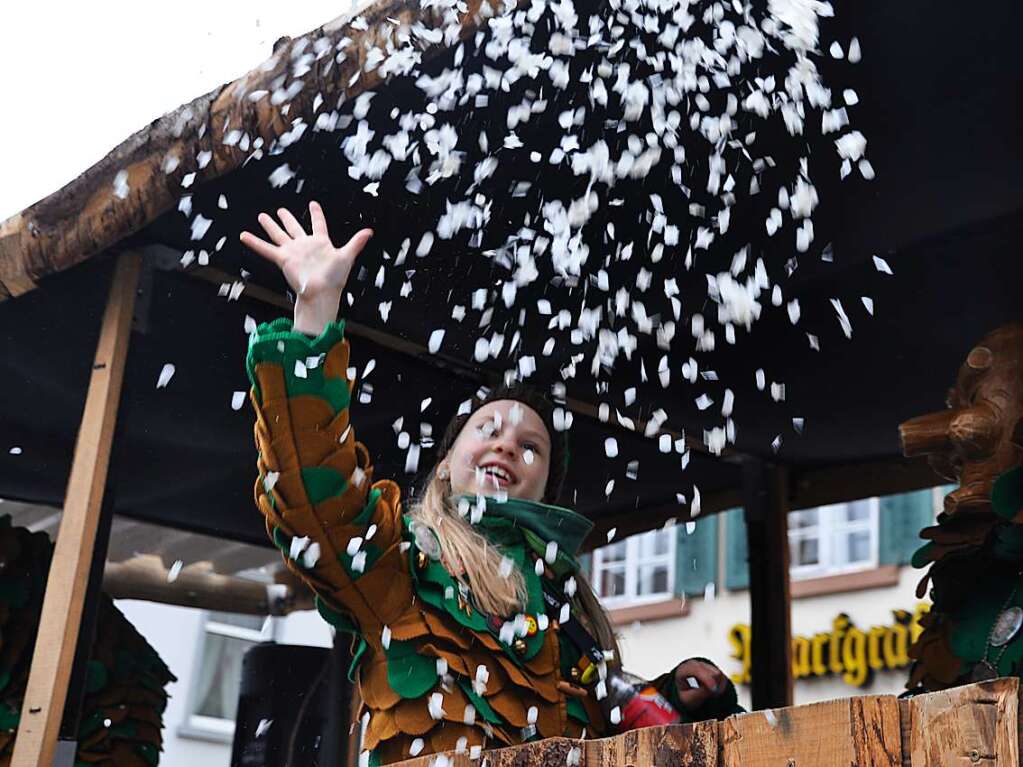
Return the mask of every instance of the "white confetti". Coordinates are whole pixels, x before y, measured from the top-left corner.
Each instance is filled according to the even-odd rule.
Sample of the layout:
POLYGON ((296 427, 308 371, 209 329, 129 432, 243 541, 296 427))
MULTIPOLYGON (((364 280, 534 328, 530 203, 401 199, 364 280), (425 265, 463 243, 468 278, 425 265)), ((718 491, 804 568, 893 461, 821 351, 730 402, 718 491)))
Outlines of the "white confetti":
POLYGON ((617 440, 613 437, 609 437, 605 439, 605 453, 608 458, 615 458, 618 454, 618 447, 617 440))
POLYGON ((158 377, 156 388, 162 388, 166 387, 172 378, 175 372, 175 366, 170 363, 164 364, 158 377))
POLYGON ((129 175, 127 170, 123 169, 116 174, 113 182, 114 194, 120 199, 125 199, 128 195, 130 191, 128 181, 129 175))
POLYGON ((173 583, 177 578, 180 573, 183 566, 183 561, 179 559, 174 562, 168 572, 166 578, 168 583, 173 583))
POLYGON ((892 275, 893 271, 886 260, 874 254, 873 258, 873 262, 877 270, 878 271, 885 274, 892 275))
POLYGON ((309 569, 313 568, 320 558, 321 553, 320 544, 312 541, 303 553, 303 564, 305 568, 309 569))
POLYGON ((279 188, 284 186, 292 180, 295 176, 295 172, 291 169, 289 164, 285 163, 272 171, 268 177, 268 181, 273 188, 279 188))
POLYGON ((236 411, 241 409, 246 399, 246 391, 236 391, 232 393, 231 408, 236 411))
POLYGON ((260 719, 256 729, 255 736, 257 738, 262 737, 269 729, 273 723, 273 719, 260 719))

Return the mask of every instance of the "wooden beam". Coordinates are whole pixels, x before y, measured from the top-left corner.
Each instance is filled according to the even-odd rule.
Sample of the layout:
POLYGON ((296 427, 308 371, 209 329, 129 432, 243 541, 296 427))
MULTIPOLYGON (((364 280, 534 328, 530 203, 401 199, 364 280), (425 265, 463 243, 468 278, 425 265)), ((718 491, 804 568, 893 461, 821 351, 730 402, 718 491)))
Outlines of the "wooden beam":
POLYGON ((52 762, 57 733, 63 713, 89 574, 99 516, 104 494, 130 336, 133 308, 141 261, 138 252, 126 252, 119 255, 103 319, 65 497, 62 520, 51 563, 29 678, 11 767, 38 767, 52 762))
POLYGON ((792 469, 790 477, 790 510, 803 509, 866 498, 907 492, 934 487, 948 482, 935 473, 925 458, 893 458, 829 467, 807 471, 792 469))
POLYGON ((284 615, 297 610, 309 610, 314 608, 312 593, 302 584, 264 583, 212 572, 206 562, 183 568, 172 581, 160 558, 155 555, 140 555, 123 562, 106 564, 103 580, 103 589, 112 599, 136 599, 217 611, 257 615, 284 615))
POLYGON ((793 701, 793 681, 791 671, 791 602, 789 576, 789 547, 787 530, 788 500, 786 469, 759 461, 748 461, 743 464, 744 506, 749 557, 751 617, 751 691, 753 709, 760 709, 790 706, 793 701))

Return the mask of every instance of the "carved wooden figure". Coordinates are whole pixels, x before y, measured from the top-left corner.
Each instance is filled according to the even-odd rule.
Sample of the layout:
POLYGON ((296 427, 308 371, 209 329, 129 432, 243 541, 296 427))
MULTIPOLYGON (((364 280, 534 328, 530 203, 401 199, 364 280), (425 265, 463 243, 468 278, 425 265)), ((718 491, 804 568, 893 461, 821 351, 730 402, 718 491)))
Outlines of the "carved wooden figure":
POLYGON ((914 418, 900 425, 900 438, 906 456, 926 454, 932 467, 943 478, 960 483, 960 487, 945 498, 945 512, 951 514, 990 506, 991 485, 1001 473, 1023 462, 1023 449, 1014 440, 1014 434, 1023 417, 1023 323, 1014 323, 1001 327, 985 336, 969 353, 959 370, 955 387, 948 392, 947 410, 914 418))

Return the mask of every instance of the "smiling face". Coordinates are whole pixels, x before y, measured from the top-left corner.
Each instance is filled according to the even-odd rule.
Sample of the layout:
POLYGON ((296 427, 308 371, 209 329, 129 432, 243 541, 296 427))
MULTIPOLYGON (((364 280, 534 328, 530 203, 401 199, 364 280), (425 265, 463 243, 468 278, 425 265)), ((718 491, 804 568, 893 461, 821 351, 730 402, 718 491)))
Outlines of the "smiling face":
POLYGON ((542 500, 548 479, 551 445, 545 424, 537 412, 517 400, 496 400, 481 407, 470 416, 447 454, 437 468, 447 468, 453 493, 492 495, 505 491, 509 497, 535 501, 542 500))

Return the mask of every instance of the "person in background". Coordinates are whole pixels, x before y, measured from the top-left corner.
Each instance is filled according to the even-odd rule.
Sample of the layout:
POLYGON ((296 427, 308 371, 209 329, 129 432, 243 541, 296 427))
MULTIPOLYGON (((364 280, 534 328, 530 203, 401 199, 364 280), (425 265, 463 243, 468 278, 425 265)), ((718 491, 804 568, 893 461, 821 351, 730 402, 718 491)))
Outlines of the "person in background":
POLYGON ((247 363, 258 453, 255 499, 270 535, 290 567, 313 589, 320 614, 336 628, 356 636, 362 746, 369 764, 386 764, 423 754, 507 746, 551 736, 601 737, 642 725, 723 717, 739 711, 733 684, 709 660, 689 659, 650 683, 625 675, 610 620, 579 569, 578 550, 592 526, 586 518, 557 504, 568 465, 566 436, 554 428, 552 403, 520 385, 501 386, 452 418, 438 446, 438 459, 416 501, 406 508, 395 481, 375 478, 371 457, 350 423, 349 345, 338 312, 342 293, 357 257, 374 233, 361 229, 342 247, 333 246, 321 206, 309 204, 311 233, 286 209, 258 216, 268 241, 243 231, 241 243, 279 267, 296 297, 294 316, 259 325, 249 340, 247 363))

